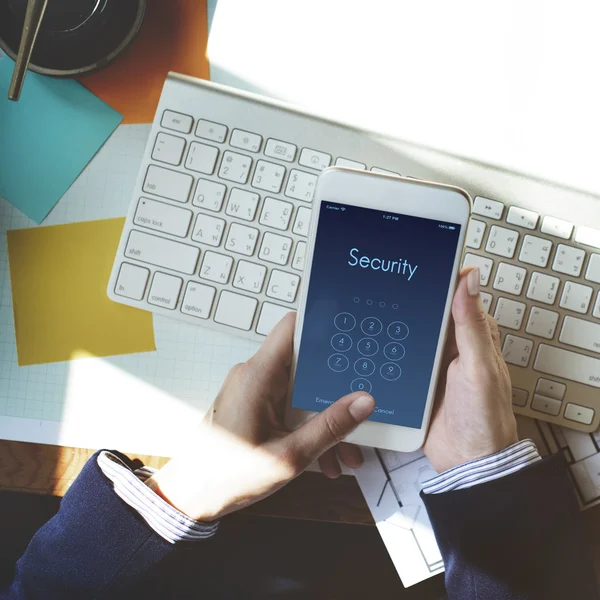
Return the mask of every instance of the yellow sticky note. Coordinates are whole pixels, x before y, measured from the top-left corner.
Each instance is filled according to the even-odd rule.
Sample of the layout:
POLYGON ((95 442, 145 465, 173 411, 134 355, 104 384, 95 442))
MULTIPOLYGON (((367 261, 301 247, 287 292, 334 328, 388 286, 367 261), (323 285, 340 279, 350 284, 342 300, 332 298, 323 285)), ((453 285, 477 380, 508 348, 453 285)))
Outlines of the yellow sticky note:
POLYGON ((123 218, 112 219, 8 231, 7 235, 18 360, 20 366, 68 360, 85 356, 106 356, 156 350, 151 313, 112 302, 107 296, 106 288, 124 222, 123 218))

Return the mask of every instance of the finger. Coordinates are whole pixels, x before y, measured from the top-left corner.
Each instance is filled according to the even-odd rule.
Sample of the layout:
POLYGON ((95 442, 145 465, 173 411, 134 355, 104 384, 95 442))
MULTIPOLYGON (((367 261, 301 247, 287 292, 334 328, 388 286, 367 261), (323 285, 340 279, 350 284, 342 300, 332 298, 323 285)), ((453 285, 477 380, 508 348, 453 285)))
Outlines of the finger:
POLYGON ((341 469, 335 452, 335 448, 331 448, 318 458, 318 463, 324 475, 328 478, 333 479, 337 479, 341 473, 341 469))
POLYGON ((286 366, 290 366, 293 352, 293 339, 295 323, 295 312, 289 312, 283 317, 271 331, 251 360, 254 364, 265 366, 275 365, 279 366, 283 363, 286 366))
POLYGON ((487 316, 483 308, 479 293, 480 285, 480 272, 478 268, 462 271, 452 306, 452 313, 454 318, 456 343, 461 358, 473 364, 488 356, 493 346, 487 316))
POLYGON ((449 320, 447 337, 443 357, 443 368, 447 368, 447 365, 458 356, 458 349, 456 341, 455 323, 452 315, 449 320))
POLYGON ((297 467, 301 470, 306 468, 327 450, 341 441, 355 429, 358 425, 369 417, 375 408, 375 402, 372 397, 360 392, 355 392, 339 399, 322 412, 317 414, 308 422, 285 438, 281 443, 285 446, 284 453, 293 457, 297 467))
POLYGON ((337 448, 339 456, 344 464, 351 468, 358 468, 363 464, 364 460, 360 447, 354 444, 346 443, 340 443, 337 448))
POLYGON ((499 331, 498 324, 495 318, 488 314, 487 316, 488 324, 493 343, 496 350, 498 354, 502 355, 501 342, 500 332, 499 331))

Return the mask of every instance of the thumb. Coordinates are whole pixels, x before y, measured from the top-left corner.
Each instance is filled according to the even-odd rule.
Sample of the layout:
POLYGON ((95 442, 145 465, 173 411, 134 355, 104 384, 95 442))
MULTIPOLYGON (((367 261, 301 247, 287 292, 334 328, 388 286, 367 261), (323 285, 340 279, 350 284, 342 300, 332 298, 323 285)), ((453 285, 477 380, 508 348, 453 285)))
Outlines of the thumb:
POLYGON ((373 398, 363 392, 355 392, 339 399, 325 410, 315 416, 301 427, 284 438, 282 442, 290 453, 296 456, 302 470, 306 468, 327 450, 340 442, 372 414, 375 407, 375 402, 373 398))
POLYGON ((477 267, 470 270, 463 270, 453 301, 452 312, 455 328, 455 335, 458 352, 461 357, 472 363, 484 356, 488 356, 493 343, 486 315, 479 295, 480 285, 480 271, 477 267))

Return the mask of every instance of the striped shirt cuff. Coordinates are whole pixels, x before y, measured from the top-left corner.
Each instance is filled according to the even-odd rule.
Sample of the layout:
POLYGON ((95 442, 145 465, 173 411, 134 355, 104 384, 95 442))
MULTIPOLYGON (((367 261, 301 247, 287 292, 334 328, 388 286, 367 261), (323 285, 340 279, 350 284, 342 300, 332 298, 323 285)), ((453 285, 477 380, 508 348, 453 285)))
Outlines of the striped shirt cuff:
POLYGON ((505 449, 492 455, 475 460, 448 470, 425 482, 423 486, 423 492, 427 494, 433 494, 468 488, 500 478, 515 472, 541 459, 535 444, 530 438, 516 443, 505 449))
POLYGON ((177 510, 156 494, 145 482, 156 472, 148 467, 142 467, 134 472, 115 455, 107 451, 102 451, 97 458, 98 465, 104 474, 113 484, 116 494, 139 514, 155 532, 168 542, 173 544, 185 541, 196 541, 208 538, 216 533, 219 522, 202 523, 194 520, 177 510))

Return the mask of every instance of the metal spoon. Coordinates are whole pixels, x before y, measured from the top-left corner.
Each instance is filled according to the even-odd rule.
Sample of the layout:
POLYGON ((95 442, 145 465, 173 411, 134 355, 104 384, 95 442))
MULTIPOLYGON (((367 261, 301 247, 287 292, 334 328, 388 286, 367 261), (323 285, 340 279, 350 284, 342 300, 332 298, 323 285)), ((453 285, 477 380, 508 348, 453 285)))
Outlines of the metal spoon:
POLYGON ((37 35, 47 6, 48 0, 28 0, 23 29, 18 53, 8 94, 9 100, 18 101, 37 35))

